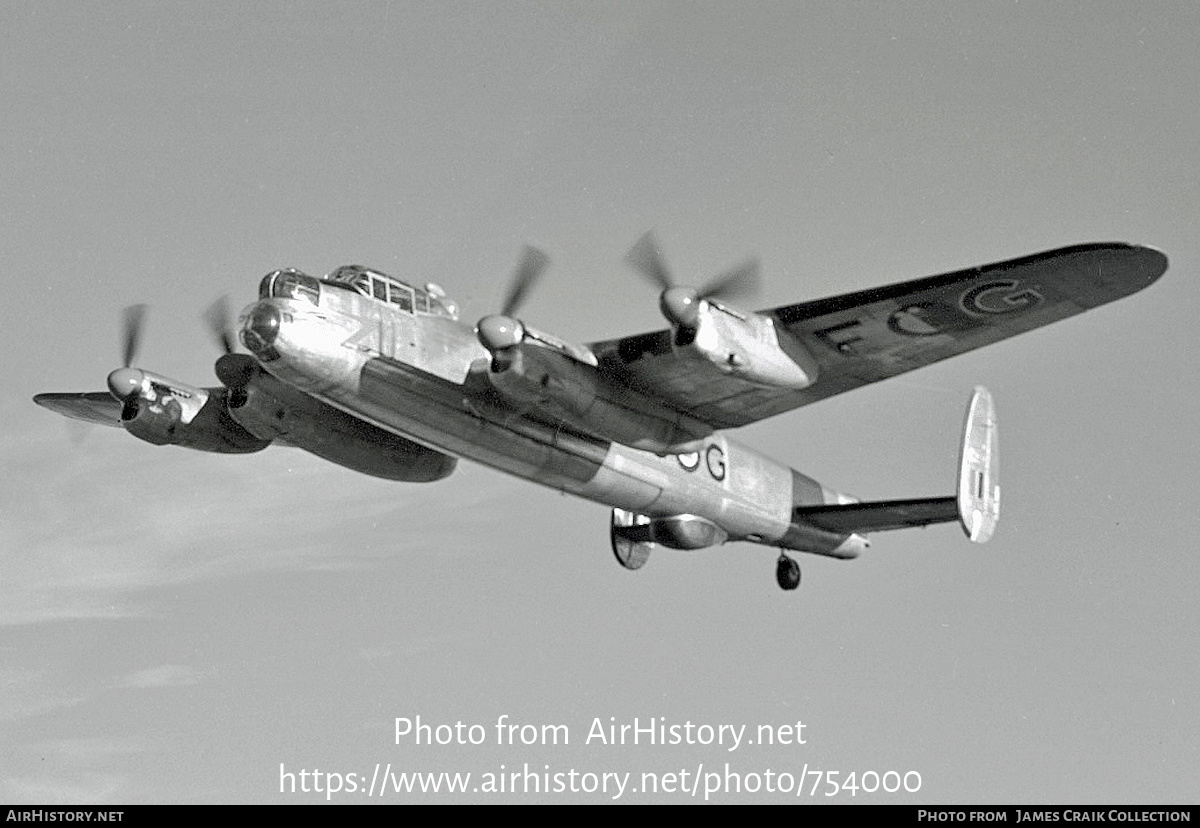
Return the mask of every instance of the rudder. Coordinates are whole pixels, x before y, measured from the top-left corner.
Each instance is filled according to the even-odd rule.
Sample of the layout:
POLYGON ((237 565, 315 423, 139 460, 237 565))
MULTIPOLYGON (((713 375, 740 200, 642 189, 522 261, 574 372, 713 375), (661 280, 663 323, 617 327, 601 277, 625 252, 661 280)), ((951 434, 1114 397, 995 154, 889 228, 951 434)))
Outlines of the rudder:
POLYGON ((1000 491, 998 480, 998 430, 994 402, 988 390, 982 386, 977 386, 969 403, 965 420, 959 467, 957 501, 960 522, 969 539, 976 543, 985 543, 993 534, 999 519, 1000 491))

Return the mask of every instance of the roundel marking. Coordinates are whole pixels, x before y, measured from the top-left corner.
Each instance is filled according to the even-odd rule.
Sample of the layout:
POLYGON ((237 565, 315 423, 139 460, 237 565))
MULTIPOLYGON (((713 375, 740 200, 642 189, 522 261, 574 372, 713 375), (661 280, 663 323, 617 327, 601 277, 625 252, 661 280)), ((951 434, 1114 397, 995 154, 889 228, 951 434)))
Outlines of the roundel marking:
POLYGON ((927 305, 919 303, 903 307, 893 312, 888 318, 887 323, 889 328, 897 333, 910 336, 930 336, 942 333, 941 329, 930 317, 927 305))

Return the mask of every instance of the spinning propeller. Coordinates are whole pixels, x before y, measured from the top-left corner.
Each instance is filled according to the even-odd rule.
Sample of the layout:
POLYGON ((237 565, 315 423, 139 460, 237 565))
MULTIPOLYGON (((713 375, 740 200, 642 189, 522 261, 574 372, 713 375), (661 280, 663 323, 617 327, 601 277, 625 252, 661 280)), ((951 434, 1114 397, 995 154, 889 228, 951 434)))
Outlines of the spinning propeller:
POLYGON ((232 391, 231 402, 236 407, 240 402, 244 402, 245 386, 256 366, 255 360, 249 355, 236 353, 236 338, 234 334, 228 295, 222 295, 212 302, 204 313, 203 318, 216 343, 223 353, 218 359, 214 369, 219 381, 232 391))
POLYGON ((525 337, 525 328, 514 316, 529 294, 533 286, 548 266, 549 258, 542 251, 527 245, 523 250, 517 267, 511 279, 501 313, 483 317, 476 326, 479 342, 492 354, 520 343, 525 337))
POLYGON ((143 388, 145 377, 143 372, 131 367, 140 347, 147 305, 137 304, 125 308, 122 315, 122 367, 110 373, 107 379, 108 389, 116 400, 127 403, 134 399, 143 388))
MULTIPOLYGON (((746 296, 758 290, 759 261, 752 258, 723 272, 698 288, 676 283, 667 266, 652 232, 647 232, 635 243, 626 256, 626 262, 660 290, 660 310, 675 329, 677 344, 686 344, 695 336, 702 301, 718 302, 746 296)), ((475 327, 479 341, 493 356, 493 368, 497 365, 495 358, 499 353, 524 341, 528 334, 542 340, 544 335, 531 332, 514 316, 549 263, 548 257, 536 248, 526 246, 508 287, 501 313, 483 317, 475 327)))
POLYGON ((203 319, 222 352, 227 355, 234 352, 236 345, 236 341, 230 319, 231 315, 228 295, 222 295, 212 302, 203 314, 203 319))
POLYGON ((144 304, 136 304, 123 309, 123 367, 129 368, 133 361, 140 346, 145 317, 148 306, 144 304))
POLYGON ((701 287, 697 288, 676 284, 668 269, 652 232, 648 232, 635 243, 626 256, 625 262, 661 290, 659 303, 661 312, 673 326, 693 332, 698 324, 701 300, 735 299, 753 293, 758 287, 759 262, 752 258, 720 274, 701 287))
MULTIPOLYGON (((140 349, 147 310, 147 304, 137 304, 125 308, 122 314, 122 367, 111 372, 107 379, 108 389, 114 398, 129 407, 135 405, 138 398, 147 392, 146 373, 139 369, 131 367, 140 349)), ((256 364, 251 356, 235 353, 236 341, 233 330, 228 296, 221 296, 206 309, 203 318, 223 354, 218 360, 215 369, 219 380, 228 387, 236 389, 244 385, 256 364)))

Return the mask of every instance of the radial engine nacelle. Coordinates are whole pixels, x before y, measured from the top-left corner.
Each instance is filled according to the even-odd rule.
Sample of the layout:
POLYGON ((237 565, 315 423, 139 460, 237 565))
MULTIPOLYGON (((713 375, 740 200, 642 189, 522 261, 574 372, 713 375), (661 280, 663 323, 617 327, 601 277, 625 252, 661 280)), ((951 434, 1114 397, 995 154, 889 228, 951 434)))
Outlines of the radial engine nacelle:
POLYGON ((258 438, 229 417, 226 402, 226 388, 206 389, 190 386, 150 372, 132 368, 124 368, 113 372, 109 378, 110 391, 122 401, 121 422, 127 432, 153 445, 176 445, 198 450, 221 453, 248 453, 258 451, 269 445, 270 441, 258 438))
POLYGON ((801 389, 812 385, 819 376, 819 367, 814 357, 787 329, 777 325, 772 317, 738 311, 712 299, 699 299, 691 316, 695 324, 676 324, 672 344, 675 351, 694 353, 709 361, 723 372, 753 383, 770 387, 801 389))

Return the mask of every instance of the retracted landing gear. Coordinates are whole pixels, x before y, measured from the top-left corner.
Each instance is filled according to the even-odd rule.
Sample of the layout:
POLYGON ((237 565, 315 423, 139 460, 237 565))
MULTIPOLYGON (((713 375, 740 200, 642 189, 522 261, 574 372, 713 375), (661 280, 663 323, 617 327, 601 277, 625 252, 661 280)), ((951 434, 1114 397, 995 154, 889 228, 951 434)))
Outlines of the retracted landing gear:
POLYGON ((801 571, 798 563, 782 551, 777 561, 776 577, 779 587, 786 591, 795 590, 801 583, 801 571))

